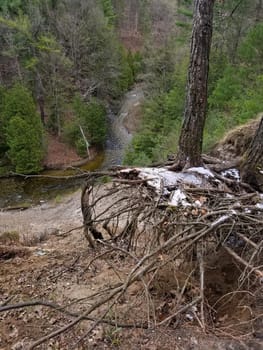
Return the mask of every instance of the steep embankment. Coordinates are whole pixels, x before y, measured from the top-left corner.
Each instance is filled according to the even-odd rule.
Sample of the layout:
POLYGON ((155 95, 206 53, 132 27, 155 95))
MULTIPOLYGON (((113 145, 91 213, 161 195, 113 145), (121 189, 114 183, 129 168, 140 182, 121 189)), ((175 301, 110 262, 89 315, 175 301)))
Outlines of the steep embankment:
POLYGON ((242 157, 246 152, 250 145, 257 130, 259 126, 260 121, 263 115, 261 112, 256 119, 253 119, 243 125, 241 125, 229 131, 213 148, 211 152, 211 155, 215 156, 224 161, 230 161, 236 158, 242 157))
POLYGON ((57 168, 72 164, 74 162, 81 160, 81 157, 77 154, 75 150, 66 144, 61 141, 58 136, 53 136, 55 135, 48 134, 47 139, 47 153, 43 163, 46 168, 57 168))

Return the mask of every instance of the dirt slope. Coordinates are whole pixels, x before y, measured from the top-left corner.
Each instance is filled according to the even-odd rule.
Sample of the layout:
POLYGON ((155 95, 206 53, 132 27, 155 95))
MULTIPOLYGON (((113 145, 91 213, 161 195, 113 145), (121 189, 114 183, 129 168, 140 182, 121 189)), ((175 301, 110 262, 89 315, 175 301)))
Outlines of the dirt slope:
MULTIPOLYGON (((23 301, 41 300, 48 301, 61 305, 71 305, 66 309, 74 312, 81 312, 90 305, 90 295, 99 290, 108 289, 125 277, 131 268, 133 263, 131 259, 124 259, 122 255, 109 255, 107 259, 102 256, 105 251, 102 247, 92 250, 84 239, 82 229, 77 229, 65 235, 64 233, 74 228, 81 226, 82 222, 80 207, 80 191, 64 198, 59 203, 51 202, 25 211, 5 212, 0 213, 1 229, 0 247, 11 251, 16 247, 20 253, 8 257, 0 254, 0 304, 13 304, 23 301), (18 232, 24 244, 18 243, 16 234, 12 231, 18 232), (94 261, 95 256, 102 257, 94 261)), ((195 323, 190 320, 184 324, 184 329, 160 328, 156 331, 143 329, 128 329, 107 325, 99 326, 88 338, 76 345, 77 341, 82 337, 90 326, 91 322, 85 321, 70 331, 42 345, 40 349, 74 349, 102 349, 187 350, 241 350, 245 349, 258 350, 262 348, 258 340, 225 339, 226 333, 222 333, 221 337, 202 333, 195 323)), ((23 309, 14 310, 0 314, 0 350, 10 350, 26 349, 35 340, 63 326, 71 321, 72 317, 43 306, 36 306, 23 309)), ((146 308, 138 303, 130 312, 125 311, 123 317, 126 323, 135 324, 146 308)), ((140 301, 141 289, 136 283, 130 291, 130 295, 138 295, 140 301)), ((126 298, 120 302, 119 308, 126 310, 130 300, 126 298)), ((112 311, 111 318, 114 326, 119 316, 112 311)))

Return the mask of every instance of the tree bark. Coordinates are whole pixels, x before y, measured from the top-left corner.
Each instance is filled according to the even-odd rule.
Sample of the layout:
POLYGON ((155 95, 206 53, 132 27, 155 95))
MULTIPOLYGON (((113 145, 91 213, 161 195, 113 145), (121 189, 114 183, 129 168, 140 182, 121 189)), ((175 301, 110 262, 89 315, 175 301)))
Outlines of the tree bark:
POLYGON ((211 44, 214 0, 195 0, 193 27, 192 31, 191 48, 190 63, 188 73, 188 78, 186 104, 185 108, 184 119, 179 141, 179 150, 177 155, 175 164, 170 168, 173 170, 181 170, 187 167, 201 166, 202 162, 201 156, 203 137, 203 131, 205 123, 207 103, 207 88, 209 65, 209 57, 211 44))
POLYGON ((244 158, 243 163, 241 167, 241 175, 242 181, 247 183, 257 190, 263 191, 263 118, 262 116, 259 126, 247 152, 244 158))

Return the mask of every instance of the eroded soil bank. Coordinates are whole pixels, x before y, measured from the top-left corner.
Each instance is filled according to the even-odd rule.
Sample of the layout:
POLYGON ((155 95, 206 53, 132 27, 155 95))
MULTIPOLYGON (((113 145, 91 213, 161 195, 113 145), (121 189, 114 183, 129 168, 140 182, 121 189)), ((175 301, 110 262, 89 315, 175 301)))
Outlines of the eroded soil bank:
MULTIPOLYGON (((52 201, 24 211, 0 212, 1 229, 0 240, 0 304, 16 304, 21 302, 42 301, 65 307, 69 312, 80 313, 88 307, 99 291, 110 291, 115 284, 125 280, 134 263, 133 258, 125 257, 121 252, 104 255, 107 248, 98 245, 95 250, 91 249, 84 237, 82 227, 82 218, 80 206, 80 190, 63 198, 58 202, 52 201)), ((121 314, 122 322, 130 326, 122 328, 118 326, 120 316, 113 307, 109 315, 110 324, 101 324, 89 336, 80 341, 93 323, 85 320, 71 330, 41 345, 39 349, 116 349, 131 350, 135 349, 152 350, 262 350, 262 340, 251 335, 231 337, 228 331, 232 311, 237 315, 237 310, 228 308, 221 320, 222 327, 212 334, 210 330, 202 332, 195 321, 186 314, 182 327, 176 328, 176 324, 165 327, 160 327, 156 330, 132 327, 143 317, 147 318, 147 304, 141 304, 141 298, 144 292, 140 284, 135 283, 118 303, 118 310, 121 314), (137 303, 130 304, 135 299, 137 303)), ((57 329, 64 326, 74 319, 73 316, 42 305, 37 305, 0 313, 0 349, 21 350, 27 349, 32 342, 57 329)), ((165 283, 166 293, 153 293, 152 302, 160 306, 160 320, 165 309, 161 306, 168 305, 172 294, 171 271, 162 271, 158 285, 165 283)), ((224 268, 233 263, 226 259, 224 266, 215 265, 209 276, 212 285, 220 294, 230 281, 224 281, 224 268)), ((240 318, 236 320, 237 325, 243 322, 249 310, 240 310, 240 318)), ((91 317, 99 317, 95 311, 91 317)))

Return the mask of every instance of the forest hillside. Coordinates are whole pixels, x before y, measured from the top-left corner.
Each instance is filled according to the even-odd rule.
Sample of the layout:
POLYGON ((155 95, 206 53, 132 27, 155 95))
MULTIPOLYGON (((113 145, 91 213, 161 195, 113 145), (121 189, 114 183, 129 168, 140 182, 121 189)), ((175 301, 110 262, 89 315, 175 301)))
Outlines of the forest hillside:
POLYGON ((61 157, 61 163, 87 157, 87 145, 98 150, 105 147, 108 125, 108 112, 118 112, 123 95, 134 83, 137 76, 147 70, 152 71, 151 64, 144 58, 146 47, 151 47, 153 56, 155 51, 165 47, 175 30, 176 7, 167 2, 91 0, 57 1, 1 1, 0 10, 1 51, 0 56, 0 81, 1 85, 0 96, 0 148, 1 160, 0 167, 2 174, 12 170, 25 173, 38 172, 43 166, 52 164, 53 154, 55 159, 61 157), (64 146, 66 152, 61 152, 64 146))
POLYGON ((64 349, 183 350, 261 350, 263 345, 263 91, 263 0, 0 0, 0 350, 64 349))
MULTIPOLYGON (((193 5, 191 1, 104 0, 96 1, 67 0, 45 1, 3 1, 0 6, 1 51, 0 56, 0 133, 1 173, 11 170, 27 173, 39 171, 47 163, 52 163, 52 154, 59 154, 64 162, 70 162, 87 156, 87 145, 97 149, 104 148, 107 136, 109 110, 118 112, 124 93, 137 81, 143 81, 146 99, 142 109, 142 120, 139 132, 134 138, 125 158, 125 164, 140 165, 162 160, 176 151, 184 106, 193 5), (14 125, 22 132, 16 132, 14 125), (20 100, 27 101, 24 105, 20 100), (66 151, 61 153, 64 146, 66 151)), ((231 128, 257 116, 262 110, 262 21, 262 1, 243 1, 238 5, 235 0, 216 2, 214 13, 214 29, 210 60, 209 105, 204 142, 206 152, 231 128)))

